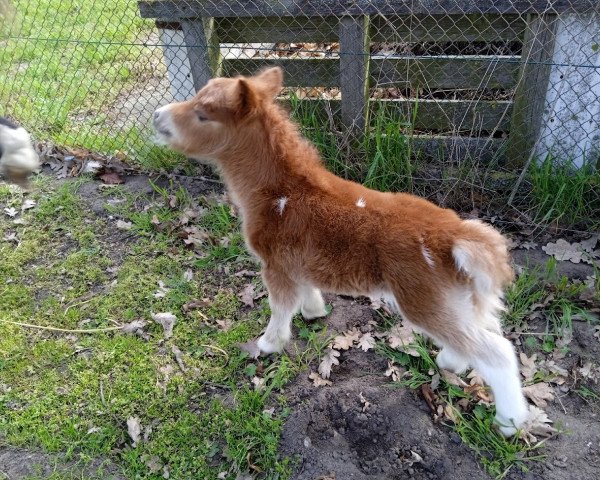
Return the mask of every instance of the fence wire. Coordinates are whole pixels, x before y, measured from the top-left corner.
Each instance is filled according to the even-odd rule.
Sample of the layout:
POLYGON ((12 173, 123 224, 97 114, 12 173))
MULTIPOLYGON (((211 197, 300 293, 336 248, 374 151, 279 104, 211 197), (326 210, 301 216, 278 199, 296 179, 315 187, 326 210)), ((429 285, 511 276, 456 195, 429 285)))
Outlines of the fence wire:
POLYGON ((92 2, 53 0, 0 0, 0 113, 26 126, 37 140, 123 158, 154 169, 181 161, 154 143, 150 120, 155 109, 165 103, 190 98, 207 79, 219 75, 249 75, 268 65, 281 65, 285 72, 285 88, 281 95, 306 135, 320 146, 328 163, 340 174, 363 180, 370 186, 414 191, 451 206, 484 208, 500 199, 510 199, 521 219, 533 223, 564 215, 568 209, 572 224, 584 229, 599 225, 600 197, 597 171, 600 155, 600 7, 596 0, 405 1, 365 0, 353 2, 330 0, 229 1, 221 0, 100 0, 92 2))

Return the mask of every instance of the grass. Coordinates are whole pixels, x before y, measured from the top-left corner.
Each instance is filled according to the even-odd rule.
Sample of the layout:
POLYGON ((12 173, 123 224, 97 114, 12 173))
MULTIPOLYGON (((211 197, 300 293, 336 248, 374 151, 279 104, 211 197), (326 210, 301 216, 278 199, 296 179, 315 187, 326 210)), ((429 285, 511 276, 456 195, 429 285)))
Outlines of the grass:
POLYGON ((537 447, 528 445, 516 438, 508 439, 494 429, 495 409, 477 403, 478 399, 469 393, 447 381, 441 376, 432 354, 432 345, 418 334, 412 346, 419 354, 418 358, 382 345, 377 346, 379 353, 385 357, 406 368, 407 372, 397 385, 413 389, 419 389, 424 385, 432 383, 434 375, 439 379, 439 385, 435 391, 439 404, 445 407, 447 425, 460 436, 461 440, 475 452, 488 472, 496 478, 504 478, 509 471, 516 468, 526 472, 530 462, 542 460, 537 447), (471 406, 466 410, 456 404, 461 400, 468 400, 471 406))
MULTIPOLYGON (((9 242, 0 242, 0 319, 71 329, 105 327, 151 317, 151 313, 171 311, 178 317, 173 337, 166 342, 158 324, 148 323, 146 339, 117 332, 78 336, 26 329, 0 322, 0 437, 3 443, 65 453, 68 459, 84 463, 98 456, 116 460, 128 478, 161 478, 165 464, 172 478, 216 478, 221 471, 230 480, 245 472, 267 472, 265 478, 285 478, 291 468, 288 460, 277 457, 278 439, 287 411, 279 390, 305 365, 286 356, 252 362, 232 345, 258 334, 269 313, 264 307, 245 314, 234 292, 240 287, 233 276, 225 281, 211 264, 191 279, 183 274, 195 264, 197 254, 184 248, 180 238, 135 215, 159 216, 161 225, 176 221, 192 201, 182 190, 157 188, 151 199, 129 194, 118 187, 105 194, 113 215, 133 222, 131 230, 119 233, 112 218, 94 216, 78 194, 82 180, 55 187, 37 180, 36 207, 21 214, 24 223, 15 225, 3 217, 0 221, 0 238, 13 231, 20 242, 17 248, 9 242), (153 426, 147 441, 133 447, 127 433, 126 420, 137 416, 143 428, 153 426), (181 348, 186 371, 180 371, 172 356, 171 344, 181 348), (252 366, 261 372, 262 386, 255 389, 248 374, 252 366), (182 306, 193 299, 210 299, 186 315, 182 306), (219 329, 213 320, 229 318, 232 322, 228 330, 219 329), (162 466, 154 475, 149 464, 162 466), (172 198, 177 198, 177 208, 168 206, 172 198)), ((231 235, 238 225, 219 206, 208 202, 204 220, 222 235, 231 235)), ((0 204, 19 206, 23 199, 20 192, 4 187, 0 188, 0 204)), ((231 259, 227 265, 251 268, 245 259, 231 259)), ((202 248, 215 248, 210 242, 202 248)))
POLYGON ((551 156, 547 156, 542 163, 532 162, 530 170, 530 178, 534 200, 533 211, 537 221, 547 223, 554 222, 572 225, 586 221, 586 227, 592 231, 600 229, 600 173, 599 166, 592 163, 586 163, 579 168, 575 168, 571 163, 555 159, 551 156))
POLYGON ((0 30, 0 115, 7 115, 17 119, 38 139, 50 140, 60 145, 83 147, 93 151, 111 154, 117 152, 131 159, 156 168, 167 166, 172 168, 179 158, 152 144, 150 130, 138 119, 132 124, 124 104, 143 94, 131 92, 153 75, 161 60, 162 50, 144 46, 155 30, 154 22, 140 19, 136 3, 125 0, 112 0, 100 2, 63 2, 59 0, 19 0, 15 2, 16 14, 0 30))
MULTIPOLYGON (((521 331, 527 330, 530 315, 536 310, 543 320, 540 335, 525 338, 524 345, 526 349, 549 353, 559 350, 568 351, 568 342, 564 341, 572 332, 574 319, 598 322, 580 304, 578 297, 585 287, 581 282, 571 281, 566 277, 558 275, 556 261, 552 259, 542 268, 524 269, 509 290, 506 299, 508 309, 504 316, 505 328, 517 328, 521 331)), ((495 409, 473 402, 473 396, 441 377, 437 377, 440 383, 435 392, 441 405, 450 410, 445 416, 451 418, 447 425, 459 435, 463 442, 476 452, 489 473, 496 478, 503 478, 514 468, 527 471, 531 461, 540 461, 545 458, 539 449, 540 444, 529 445, 515 438, 507 439, 493 429, 495 409), (456 404, 463 399, 469 399, 471 406, 467 409, 456 404)), ((434 376, 440 373, 434 359, 433 345, 418 334, 412 346, 420 356, 412 356, 382 344, 378 344, 378 353, 408 370, 397 385, 418 390, 424 385, 432 384, 434 376)), ((575 392, 588 403, 596 403, 600 398, 597 392, 582 384, 575 392)), ((384 318, 382 328, 389 328, 392 320, 384 318)))

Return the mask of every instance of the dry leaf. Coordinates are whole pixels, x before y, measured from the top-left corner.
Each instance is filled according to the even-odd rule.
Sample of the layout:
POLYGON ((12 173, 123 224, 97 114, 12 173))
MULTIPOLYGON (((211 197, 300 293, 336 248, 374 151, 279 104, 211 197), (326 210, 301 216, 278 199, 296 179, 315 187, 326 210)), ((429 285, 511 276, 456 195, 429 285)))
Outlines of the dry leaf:
POLYGON ((125 183, 124 179, 116 173, 114 172, 108 172, 99 176, 100 179, 106 184, 114 185, 118 184, 122 184, 125 183))
POLYGON ((156 298, 163 298, 167 295, 166 294, 171 290, 165 286, 164 282, 160 281, 158 281, 159 289, 152 295, 156 298))
POLYGON ((36 201, 32 199, 26 199, 23 204, 22 203, 21 209, 24 210, 30 209, 35 207, 36 203, 36 201))
POLYGON ((544 437, 550 437, 558 431, 550 425, 552 422, 544 411, 534 406, 530 406, 529 412, 529 416, 521 431, 521 438, 528 443, 533 443, 537 442, 537 436, 544 437))
POLYGON ((131 322, 122 326, 121 331, 124 333, 132 334, 138 332, 136 331, 141 330, 146 326, 147 322, 143 320, 135 320, 131 322))
POLYGON ((403 376, 404 372, 404 370, 393 363, 393 362, 389 361, 388 363, 388 367, 385 372, 384 375, 390 377, 391 377, 392 381, 397 381, 403 376))
POLYGON ((264 389, 265 381, 265 379, 255 376, 254 376, 251 381, 254 386, 254 388, 256 391, 260 391, 264 389))
POLYGON ((534 242, 527 241, 520 244, 521 248, 523 248, 529 250, 538 246, 538 244, 534 242))
POLYGON ((193 280, 193 272, 192 270, 188 268, 184 273, 183 276, 184 280, 189 282, 193 280))
POLYGON ((218 326, 219 330, 226 332, 231 328, 233 323, 231 319, 219 319, 215 321, 218 326))
POLYGON ((548 383, 541 382, 532 385, 526 386, 522 388, 523 394, 533 402, 536 406, 541 407, 547 407, 547 401, 552 401, 554 398, 554 392, 548 383))
POLYGON ((248 353, 250 358, 257 358, 260 356, 261 352, 256 340, 252 340, 242 343, 238 343, 237 346, 241 351, 248 353))
POLYGON ((468 384, 454 373, 450 371, 443 369, 441 369, 442 376, 445 381, 450 384, 459 387, 463 388, 468 386, 468 384))
POLYGON ((397 324, 388 332, 387 336, 390 347, 404 352, 412 356, 419 357, 420 355, 416 349, 410 345, 415 342, 414 332, 412 326, 403 324, 397 324))
POLYGON ((343 335, 335 336, 333 343, 333 348, 336 349, 347 350, 353 346, 354 342, 358 341, 360 337, 360 333, 357 329, 353 329, 343 333, 343 335))
POLYGON ((331 373, 331 369, 333 365, 339 365, 339 361, 337 357, 340 357, 340 352, 331 348, 329 348, 326 352, 321 361, 318 368, 318 372, 323 378, 328 379, 331 373))
POLYGON ((129 222, 121 220, 117 220, 116 225, 117 228, 121 230, 130 230, 132 227, 132 222, 129 222))
POLYGON ((483 378, 475 369, 472 369, 470 373, 467 376, 468 379, 470 379, 469 385, 477 385, 484 386, 485 382, 483 378))
POLYGON ((255 289, 254 284, 250 283, 245 286, 242 292, 238 296, 243 304, 251 308, 254 307, 254 299, 255 289))
POLYGON ((328 386, 332 385, 332 382, 323 378, 316 372, 311 372, 309 376, 309 377, 313 382, 314 386, 319 387, 324 386, 328 386))
POLYGON ((371 333, 364 333, 360 338, 357 345, 360 348, 364 351, 367 351, 375 347, 376 343, 374 338, 372 337, 371 333))
POLYGON ((593 251, 599 237, 594 236, 589 239, 581 242, 576 242, 572 244, 563 239, 559 239, 554 243, 551 242, 541 248, 546 254, 554 256, 558 260, 564 261, 567 260, 573 263, 579 263, 583 261, 587 263, 592 263, 592 258, 598 256, 598 252, 593 251))
POLYGON ((170 312, 162 312, 164 313, 151 314, 153 320, 158 323, 163 327, 164 331, 164 338, 167 339, 171 337, 173 332, 173 328, 176 321, 176 316, 170 312))
POLYGON ((141 433, 142 431, 140 421, 138 417, 129 417, 127 420, 128 433, 133 442, 134 448, 141 440, 141 433))
POLYGON ((521 365, 520 371, 526 381, 532 379, 538 369, 535 362, 537 355, 533 354, 530 358, 525 353, 521 352, 519 355, 522 366, 521 365))
POLYGON ((5 208, 4 211, 10 218, 15 217, 18 213, 18 211, 13 207, 9 207, 11 208, 5 208))
POLYGON ((359 393, 359 398, 361 402, 362 406, 363 404, 362 410, 363 414, 371 405, 371 403, 364 397, 362 392, 359 393))

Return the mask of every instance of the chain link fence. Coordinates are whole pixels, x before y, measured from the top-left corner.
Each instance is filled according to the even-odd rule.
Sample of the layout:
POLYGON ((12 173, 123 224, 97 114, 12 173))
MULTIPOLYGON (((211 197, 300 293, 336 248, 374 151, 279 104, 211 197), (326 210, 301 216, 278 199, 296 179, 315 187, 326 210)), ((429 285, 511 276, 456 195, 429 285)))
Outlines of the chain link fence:
POLYGON ((236 0, 102 0, 94 1, 30 0, 0 0, 0 113, 26 126, 37 140, 89 152, 114 155, 156 170, 182 160, 153 143, 150 119, 158 105, 188 98, 212 76, 248 75, 268 65, 280 65, 287 75, 281 101, 287 104, 307 137, 317 143, 332 169, 374 187, 408 190, 434 198, 439 203, 458 208, 485 208, 493 204, 513 205, 515 220, 534 223, 559 217, 572 217, 568 224, 579 229, 597 225, 600 212, 598 168, 600 154, 600 5, 596 0, 412 0, 236 0))

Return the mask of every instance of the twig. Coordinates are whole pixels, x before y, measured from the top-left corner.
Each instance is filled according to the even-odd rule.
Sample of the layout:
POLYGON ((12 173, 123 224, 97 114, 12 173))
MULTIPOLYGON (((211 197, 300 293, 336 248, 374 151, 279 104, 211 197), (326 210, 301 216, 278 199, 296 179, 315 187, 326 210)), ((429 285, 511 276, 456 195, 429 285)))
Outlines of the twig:
POLYGON ((219 347, 212 345, 206 344, 202 344, 199 346, 211 349, 219 352, 223 354, 227 361, 229 358, 229 356, 227 352, 219 347))
POLYGON ((29 328, 51 331, 66 333, 97 333, 120 330, 124 327, 121 326, 109 327, 90 329, 67 329, 55 327, 38 325, 1 319, 0 318, 0 323, 4 323, 29 328))

